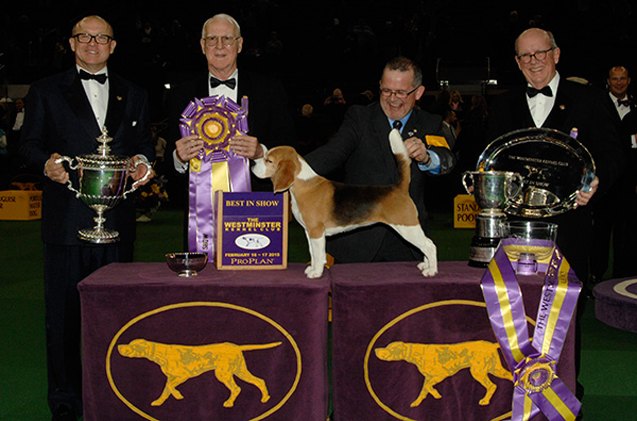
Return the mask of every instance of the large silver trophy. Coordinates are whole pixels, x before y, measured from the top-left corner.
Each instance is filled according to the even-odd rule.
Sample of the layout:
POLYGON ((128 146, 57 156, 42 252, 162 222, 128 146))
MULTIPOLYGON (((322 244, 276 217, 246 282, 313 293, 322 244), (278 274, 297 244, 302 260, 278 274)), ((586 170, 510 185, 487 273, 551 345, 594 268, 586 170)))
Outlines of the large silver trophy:
MULTIPOLYGON (((587 148, 577 140, 578 130, 573 126, 570 135, 553 129, 532 127, 509 132, 492 141, 480 155, 476 167, 479 171, 465 173, 462 180, 466 190, 473 193, 478 204, 482 209, 476 220, 476 234, 472 241, 469 264, 473 266, 486 266, 493 256, 501 238, 508 237, 507 231, 512 225, 503 226, 506 220, 505 213, 519 219, 532 219, 547 218, 567 212, 576 206, 576 192, 590 190, 590 182, 594 179, 595 163, 587 148)), ((532 232, 537 233, 540 223, 535 223, 532 232)))
POLYGON ((503 210, 507 203, 520 193, 523 183, 522 177, 517 173, 506 171, 467 171, 463 173, 462 182, 467 192, 473 195, 481 210, 476 218, 476 232, 471 243, 469 265, 479 267, 485 267, 493 257, 500 240, 506 234, 503 224, 506 220, 506 215, 503 210))
POLYGON ((78 238, 93 243, 111 243, 119 240, 119 233, 114 230, 109 230, 104 227, 105 220, 104 213, 115 206, 129 194, 134 191, 150 177, 152 173, 150 164, 143 161, 138 161, 131 167, 131 160, 127 157, 110 155, 110 148, 107 144, 113 140, 104 128, 102 134, 96 139, 99 143, 96 154, 81 155, 73 159, 66 156, 57 159, 55 163, 68 162, 70 169, 79 171, 79 189, 74 188, 70 179, 67 184, 68 189, 74 192, 78 198, 98 214, 93 220, 97 223, 93 229, 83 229, 78 232, 78 238), (144 176, 132 184, 129 190, 125 190, 128 173, 135 171, 139 165, 145 165, 147 170, 144 176))

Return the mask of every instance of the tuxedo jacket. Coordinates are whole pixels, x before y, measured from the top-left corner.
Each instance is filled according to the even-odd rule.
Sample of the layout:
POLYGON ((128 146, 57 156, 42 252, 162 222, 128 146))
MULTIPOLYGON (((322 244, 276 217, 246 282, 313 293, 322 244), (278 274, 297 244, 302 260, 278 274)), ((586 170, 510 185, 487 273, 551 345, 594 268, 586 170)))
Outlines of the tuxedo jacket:
MULTIPOLYGON (((560 78, 554 105, 542 127, 555 129, 568 134, 574 128, 578 129, 578 140, 589 150, 596 164, 596 174, 600 180, 599 192, 593 197, 602 197, 603 193, 616 181, 625 163, 625 157, 622 151, 622 141, 618 130, 616 114, 601 90, 560 78)), ((535 126, 527 103, 525 86, 503 94, 495 100, 489 117, 488 140, 494 140, 499 136, 511 131, 535 126)))
MULTIPOLYGON (((96 153, 99 144, 95 139, 102 134, 76 70, 75 66, 67 71, 33 83, 26 98, 25 117, 20 140, 19 153, 29 167, 38 174, 42 173, 45 163, 53 152, 72 158, 81 155, 96 153)), ((148 99, 144 90, 109 71, 109 97, 105 126, 113 139, 109 144, 112 155, 130 157, 140 153, 150 160, 154 160, 154 147, 150 139, 148 99)), ((77 230, 94 227, 96 213, 80 200, 64 185, 45 178, 43 185, 42 234, 45 243, 61 245, 87 245, 77 238, 77 230)), ((133 196, 129 196, 112 209, 105 212, 106 227, 119 231, 121 241, 133 241, 135 237, 135 209, 133 196)), ((67 168, 74 188, 79 189, 77 171, 67 168)), ((132 181, 129 177, 127 189, 132 181)))
MULTIPOLYGON (((287 95, 280 81, 272 77, 240 69, 238 80, 238 91, 237 102, 240 106, 242 97, 248 97, 248 134, 257 137, 259 142, 270 148, 279 145, 293 145, 295 140, 294 123, 289 111, 287 95)), ((181 83, 178 83, 169 96, 166 106, 168 121, 166 156, 177 184, 174 197, 183 203, 187 203, 187 188, 188 172, 184 175, 176 174, 172 164, 176 141, 181 138, 179 130, 179 124, 182 113, 191 100, 196 98, 201 99, 209 96, 209 77, 207 73, 198 73, 181 83)), ((272 190, 271 183, 251 176, 252 190, 272 190)))
POLYGON ((623 118, 620 118, 613 100, 610 95, 606 95, 607 100, 614 113, 613 113, 617 118, 620 129, 620 134, 622 137, 622 146, 628 157, 628 162, 624 176, 626 182, 624 184, 633 186, 628 193, 635 194, 635 185, 637 185, 637 172, 631 171, 637 162, 637 149, 632 147, 632 143, 631 136, 637 134, 637 104, 632 96, 629 96, 630 110, 623 118))
MULTIPOLYGON (((393 185, 399 181, 399 172, 388 138, 391 127, 379 103, 374 103, 367 106, 354 105, 349 108, 339 129, 328 142, 305 156, 308 163, 318 174, 330 178, 338 171, 342 171, 344 183, 356 185, 393 185)), ((328 250, 339 262, 369 262, 375 257, 383 239, 392 229, 384 225, 375 225, 328 238, 328 250)), ((442 136, 441 118, 416 107, 402 130, 403 137, 407 137, 408 132, 416 131, 417 136, 424 138, 426 134, 442 136)), ((426 193, 425 182, 429 175, 419 169, 416 162, 412 160, 411 170, 410 195, 414 201, 418 210, 420 222, 424 229, 426 220, 425 197, 426 193)), ((448 149, 443 147, 430 147, 441 159, 441 174, 448 173, 455 164, 454 154, 448 149)), ((414 259, 421 259, 421 254, 414 249, 414 259)))
MULTIPOLYGON (((238 81, 238 92, 237 103, 241 106, 241 98, 245 96, 248 100, 248 134, 257 137, 260 143, 266 144, 269 148, 283 144, 292 145, 294 140, 294 124, 288 106, 287 96, 282 84, 277 79, 240 69, 238 81)), ((181 138, 179 130, 179 122, 182 113, 191 100, 204 98, 209 96, 209 82, 208 73, 197 75, 177 85, 171 94, 167 106, 169 119, 167 156, 171 159, 175 146, 175 141, 181 138)))
MULTIPOLYGON (((596 200, 603 200, 605 192, 618 180, 625 164, 625 155, 622 151, 621 142, 615 117, 611 114, 612 110, 602 91, 560 78, 554 105, 542 127, 555 129, 568 134, 574 128, 578 129, 578 140, 589 150, 596 164, 596 173, 600 181, 599 188, 589 205, 543 220, 558 224, 558 244, 582 281, 586 281, 587 274, 588 256, 590 250, 591 210, 596 200)), ((494 101, 489 117, 488 128, 488 139, 494 140, 499 136, 511 131, 535 126, 527 103, 525 86, 503 94, 494 101)))

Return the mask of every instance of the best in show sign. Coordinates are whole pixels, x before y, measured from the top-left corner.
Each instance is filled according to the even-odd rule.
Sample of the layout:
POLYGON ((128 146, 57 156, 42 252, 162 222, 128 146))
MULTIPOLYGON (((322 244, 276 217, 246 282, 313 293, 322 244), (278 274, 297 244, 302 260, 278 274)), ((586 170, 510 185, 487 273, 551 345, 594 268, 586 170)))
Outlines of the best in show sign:
POLYGON ((218 204, 219 216, 218 220, 217 253, 216 263, 218 269, 285 269, 287 265, 288 193, 276 194, 268 192, 223 192, 218 195, 218 204))

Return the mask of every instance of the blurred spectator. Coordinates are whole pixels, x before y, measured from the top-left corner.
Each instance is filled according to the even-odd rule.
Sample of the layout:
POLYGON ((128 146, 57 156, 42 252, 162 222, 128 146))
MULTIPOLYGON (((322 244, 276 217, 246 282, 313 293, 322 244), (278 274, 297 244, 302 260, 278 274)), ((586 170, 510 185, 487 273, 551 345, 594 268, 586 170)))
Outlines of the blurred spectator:
POLYGON ((592 282, 595 283, 603 280, 605 274, 609 267, 609 255, 611 240, 613 248, 612 270, 611 277, 616 278, 630 276, 637 274, 633 261, 637 252, 637 223, 634 216, 637 211, 637 177, 634 169, 637 164, 637 143, 635 139, 637 132, 637 105, 629 90, 631 80, 628 69, 623 66, 615 66, 609 70, 607 82, 608 88, 607 100, 610 107, 616 111, 615 117, 621 136, 623 151, 628 160, 628 164, 617 181, 602 199, 594 203, 593 216, 593 236, 590 266, 592 282))
POLYGON ((17 149, 25 114, 25 103, 23 98, 17 98, 14 102, 12 108, 9 113, 9 122, 8 129, 6 133, 7 137, 7 143, 6 148, 8 159, 8 172, 11 177, 17 175, 21 166, 20 160, 17 155, 17 149))
POLYGON ((485 97, 481 95, 472 95, 471 102, 469 110, 465 113, 465 118, 463 122, 463 129, 462 133, 459 137, 457 147, 458 163, 457 167, 459 171, 475 170, 478 158, 486 146, 492 139, 487 139, 486 136, 488 113, 488 106, 485 97))
POLYGON ((442 124, 442 130, 447 141, 449 145, 456 145, 456 141, 462 129, 455 110, 448 108, 442 117, 443 117, 442 124))
POLYGON ((375 96, 373 92, 368 89, 363 91, 356 95, 354 99, 353 104, 360 105, 368 105, 375 101, 375 96))
POLYGON ((155 149, 156 163, 160 168, 165 160, 165 154, 167 143, 166 139, 160 136, 161 128, 161 124, 153 124, 150 126, 151 136, 155 149))
POLYGON ((300 154, 305 155, 326 142, 327 138, 332 134, 329 132, 330 127, 326 118, 320 113, 315 112, 314 108, 310 103, 306 103, 301 106, 299 113, 296 116, 295 123, 297 134, 297 143, 296 148, 300 154))
POLYGON ((449 106, 451 110, 455 111, 457 116, 459 117, 458 114, 462 112, 464 103, 462 96, 459 90, 455 89, 454 89, 449 92, 449 106))
POLYGON ((347 102, 341 89, 336 87, 329 96, 324 100, 322 112, 328 119, 329 130, 330 134, 335 132, 341 124, 343 120, 347 107, 347 102))

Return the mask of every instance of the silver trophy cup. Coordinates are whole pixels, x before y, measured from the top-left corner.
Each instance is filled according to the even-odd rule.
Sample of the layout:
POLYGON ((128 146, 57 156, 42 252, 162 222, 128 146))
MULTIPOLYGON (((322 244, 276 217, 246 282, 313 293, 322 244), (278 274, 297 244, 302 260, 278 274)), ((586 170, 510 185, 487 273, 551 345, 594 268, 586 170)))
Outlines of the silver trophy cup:
POLYGON ((74 188, 70 179, 67 184, 68 189, 74 192, 77 197, 98 214, 93 220, 97 223, 93 229, 83 229, 78 232, 78 238, 93 243, 111 243, 119 240, 119 233, 114 230, 109 230, 104 227, 105 220, 104 213, 115 206, 130 193, 134 191, 150 177, 152 173, 150 164, 139 160, 133 166, 130 159, 126 157, 109 155, 110 151, 108 144, 112 139, 104 129, 102 133, 97 139, 100 144, 97 150, 97 154, 82 155, 75 158, 64 156, 55 161, 59 163, 66 161, 70 169, 79 171, 79 189, 74 188), (146 166, 147 170, 144 176, 132 184, 129 190, 125 190, 128 173, 135 171, 140 164, 146 166))
POLYGON ((506 219, 506 215, 503 210, 507 202, 511 200, 519 194, 522 188, 523 179, 518 173, 503 171, 467 171, 463 173, 462 182, 466 191, 474 196, 477 203, 481 210, 476 218, 476 233, 472 239, 469 262, 470 266, 485 267, 493 257, 500 240, 505 234, 503 223, 506 219))

